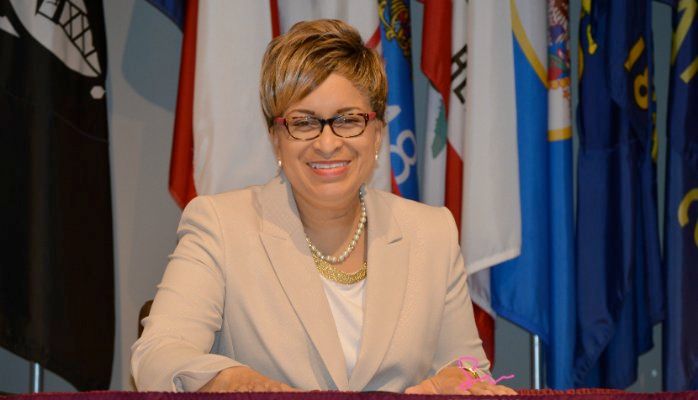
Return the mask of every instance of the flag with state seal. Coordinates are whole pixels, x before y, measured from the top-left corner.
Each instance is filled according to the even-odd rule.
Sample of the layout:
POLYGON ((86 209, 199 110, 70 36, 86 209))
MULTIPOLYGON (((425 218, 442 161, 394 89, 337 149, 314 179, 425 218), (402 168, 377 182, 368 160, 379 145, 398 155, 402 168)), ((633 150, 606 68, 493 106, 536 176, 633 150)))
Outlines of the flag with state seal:
POLYGON ((411 49, 412 43, 411 36, 409 0, 378 0, 378 16, 380 21, 381 43, 382 53, 385 60, 386 72, 388 83, 388 94, 386 112, 386 118, 390 148, 391 176, 392 192, 408 199, 419 200, 419 194, 417 170, 417 144, 414 120, 413 85, 411 61, 411 49))
POLYGON ((568 5, 567 1, 525 0, 511 0, 511 22, 516 108, 516 117, 522 239, 521 256, 491 268, 492 306, 495 312, 541 338, 545 346, 546 379, 549 386, 555 388, 573 388, 573 352, 575 340, 572 186, 572 157, 570 115, 568 5))

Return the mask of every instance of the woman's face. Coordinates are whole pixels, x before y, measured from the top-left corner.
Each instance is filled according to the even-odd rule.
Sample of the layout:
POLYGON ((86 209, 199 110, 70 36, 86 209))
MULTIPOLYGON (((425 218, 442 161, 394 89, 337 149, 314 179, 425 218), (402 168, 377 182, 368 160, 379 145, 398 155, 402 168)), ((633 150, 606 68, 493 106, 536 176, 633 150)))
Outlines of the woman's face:
MULTIPOLYGON (((328 123, 323 126, 321 136, 309 141, 301 141, 291 138, 283 125, 276 125, 273 129, 272 139, 276 155, 282 162, 282 167, 293 189, 296 200, 315 206, 326 207, 340 206, 358 198, 359 187, 368 181, 374 169, 375 163, 375 155, 380 147, 383 122, 375 119, 368 122, 365 131, 357 137, 345 138, 334 135, 328 123)), ((368 113, 372 111, 367 98, 359 92, 349 80, 337 74, 331 74, 321 85, 300 101, 289 106, 283 116, 284 118, 309 116, 325 119, 348 113, 368 113)))

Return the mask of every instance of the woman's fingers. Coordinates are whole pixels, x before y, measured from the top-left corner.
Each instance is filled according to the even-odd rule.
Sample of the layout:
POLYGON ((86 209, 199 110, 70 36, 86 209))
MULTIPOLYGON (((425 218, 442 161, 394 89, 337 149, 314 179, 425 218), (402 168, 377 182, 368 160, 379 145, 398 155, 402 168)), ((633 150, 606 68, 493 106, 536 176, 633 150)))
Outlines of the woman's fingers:
POLYGON ((209 382, 199 389, 200 392, 282 392, 301 391, 283 383, 268 378, 248 367, 233 367, 221 371, 209 382))
POLYGON ((476 395, 515 395, 518 393, 510 388, 506 386, 501 385, 497 385, 484 382, 477 382, 472 385, 468 390, 469 394, 476 395))
POLYGON ((437 394, 439 393, 437 389, 431 379, 428 379, 423 381, 416 385, 407 388, 404 392, 406 394, 437 394))
POLYGON ((484 380, 477 380, 470 378, 464 378, 463 374, 456 368, 445 368, 437 374, 423 381, 418 384, 405 389, 404 393, 409 394, 460 394, 483 395, 516 395, 517 393, 512 389, 508 387, 484 380))

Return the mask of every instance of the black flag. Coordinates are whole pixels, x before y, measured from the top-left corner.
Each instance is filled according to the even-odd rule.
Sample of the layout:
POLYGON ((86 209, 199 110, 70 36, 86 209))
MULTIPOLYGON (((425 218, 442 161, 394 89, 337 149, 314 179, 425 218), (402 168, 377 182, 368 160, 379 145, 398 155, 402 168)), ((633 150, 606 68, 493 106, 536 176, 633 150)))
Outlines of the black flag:
POLYGON ((107 389, 110 383, 114 340, 114 300, 113 251, 108 136, 105 89, 106 64, 106 46, 102 0, 0 0, 0 182, 3 192, 0 196, 0 209, 4 210, 0 241, 0 345, 22 357, 38 363, 61 376, 80 390, 107 389))

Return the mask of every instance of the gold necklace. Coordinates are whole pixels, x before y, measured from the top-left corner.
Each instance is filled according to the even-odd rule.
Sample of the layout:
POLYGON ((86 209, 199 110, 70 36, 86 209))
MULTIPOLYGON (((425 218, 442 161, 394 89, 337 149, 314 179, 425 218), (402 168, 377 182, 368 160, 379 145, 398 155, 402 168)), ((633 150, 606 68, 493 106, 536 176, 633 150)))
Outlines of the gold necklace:
POLYGON ((340 284, 348 284, 346 285, 357 283, 366 278, 367 274, 367 264, 365 261, 359 270, 353 273, 348 273, 341 270, 324 260, 317 254, 315 252, 311 252, 316 268, 321 275, 327 279, 340 284))
POLYGON ((364 279, 367 274, 367 264, 365 261, 359 270, 353 273, 347 273, 332 265, 344 262, 353 251, 366 225, 367 217, 364 194, 363 188, 359 190, 359 196, 361 213, 357 227, 351 241, 346 250, 338 256, 325 255, 313 244, 307 235, 306 240, 318 272, 327 279, 342 284, 354 284, 364 279))

